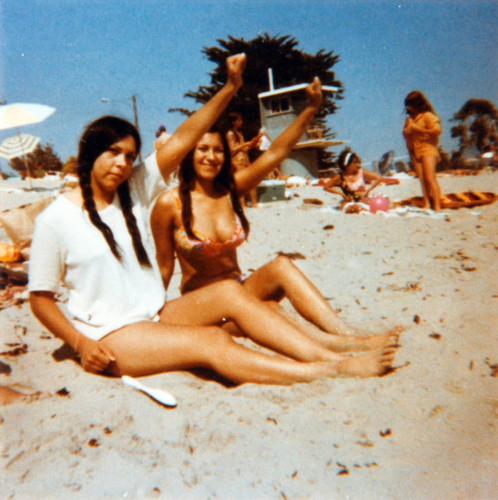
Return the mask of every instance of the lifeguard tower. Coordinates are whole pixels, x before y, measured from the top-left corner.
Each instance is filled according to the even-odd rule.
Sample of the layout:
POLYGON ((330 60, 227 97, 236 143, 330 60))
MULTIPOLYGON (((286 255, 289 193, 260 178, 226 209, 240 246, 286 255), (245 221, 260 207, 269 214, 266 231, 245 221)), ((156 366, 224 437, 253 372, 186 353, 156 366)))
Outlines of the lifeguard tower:
MULTIPOLYGON (((268 68, 269 90, 258 94, 261 126, 265 128, 271 140, 275 139, 281 132, 289 126, 306 106, 308 100, 304 89, 309 85, 305 83, 277 89, 274 89, 272 69, 268 68)), ((337 145, 344 144, 344 141, 335 141, 322 138, 323 128, 312 125, 302 136, 287 159, 280 165, 280 171, 287 176, 299 176, 314 179, 318 178, 318 161, 317 154, 318 150, 337 145)), ((322 86, 322 91, 335 92, 340 90, 336 87, 328 86, 322 86)))

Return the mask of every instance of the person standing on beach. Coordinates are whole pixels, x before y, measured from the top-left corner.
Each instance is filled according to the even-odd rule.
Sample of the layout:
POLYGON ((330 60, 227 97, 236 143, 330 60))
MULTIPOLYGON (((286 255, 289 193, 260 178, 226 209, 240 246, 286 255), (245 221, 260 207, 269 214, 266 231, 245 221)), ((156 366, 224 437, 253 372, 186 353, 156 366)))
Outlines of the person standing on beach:
POLYGON ((422 92, 414 90, 405 97, 405 107, 407 115, 403 130, 403 134, 413 166, 421 184, 423 199, 423 208, 432 207, 435 211, 439 211, 441 207, 441 192, 436 173, 436 167, 440 159, 438 148, 439 137, 442 131, 439 118, 435 113, 431 104, 422 92))
POLYGON ((241 85, 246 56, 238 55, 227 58, 228 81, 211 100, 184 122, 165 145, 139 165, 133 166, 140 150, 141 140, 136 128, 125 120, 111 116, 102 117, 89 124, 80 138, 78 160, 79 187, 57 198, 36 220, 30 255, 29 282, 30 302, 33 313, 48 330, 71 346, 79 355, 83 368, 90 372, 114 375, 143 376, 161 372, 199 367, 209 368, 235 383, 290 383, 337 375, 368 376, 380 375, 388 370, 394 357, 396 347, 387 342, 377 349, 357 357, 339 355, 312 341, 279 315, 253 297, 236 282, 224 281, 175 300, 165 303, 166 296, 157 264, 153 258, 154 250, 148 227, 149 208, 170 174, 216 120, 241 85), (273 356, 254 351, 235 342, 229 334, 217 326, 225 320, 234 321, 249 338, 283 356, 273 356), (68 291, 67 316, 58 306, 56 296, 62 282, 68 291))
POLYGON ((245 290, 263 303, 268 304, 281 311, 277 304, 286 296, 300 315, 314 325, 307 334, 331 349, 337 350, 365 350, 376 347, 384 342, 389 334, 365 338, 355 335, 337 316, 320 292, 292 262, 288 257, 280 256, 247 276, 242 274, 237 257, 237 247, 247 239, 249 232, 249 224, 239 201, 241 195, 252 189, 283 161, 303 134, 321 104, 322 99, 320 82, 316 78, 307 88, 308 104, 292 124, 279 135, 262 155, 245 169, 234 172, 230 165, 230 152, 222 134, 214 128, 204 135, 181 164, 179 175, 179 186, 159 196, 151 214, 151 226, 156 245, 156 253, 165 288, 168 288, 174 269, 175 254, 178 259, 182 270, 181 292, 186 296, 194 290, 201 290, 205 287, 224 280, 231 280, 241 284, 245 290))
MULTIPOLYGON (((231 125, 230 129, 226 134, 226 138, 230 149, 232 166, 235 172, 248 168, 250 164, 248 152, 250 150, 257 147, 261 137, 258 135, 251 140, 246 142, 241 131, 243 124, 243 119, 241 114, 237 112, 229 113, 230 125, 231 125)), ((252 207, 257 207, 257 198, 256 187, 247 193, 252 207)))

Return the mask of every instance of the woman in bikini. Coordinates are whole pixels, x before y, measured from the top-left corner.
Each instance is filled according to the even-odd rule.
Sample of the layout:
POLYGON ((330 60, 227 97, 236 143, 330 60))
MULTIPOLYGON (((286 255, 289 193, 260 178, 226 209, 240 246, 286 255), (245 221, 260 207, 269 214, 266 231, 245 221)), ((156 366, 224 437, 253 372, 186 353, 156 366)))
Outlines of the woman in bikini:
POLYGON ((422 208, 428 208, 432 207, 435 211, 439 211, 441 207, 441 192, 436 173, 436 167, 441 158, 438 149, 439 137, 442 131, 439 118, 435 113, 431 104, 422 92, 415 90, 408 94, 405 99, 405 107, 407 115, 403 130, 403 134, 414 169, 420 181, 424 204, 422 208))
POLYGON ((376 173, 362 169, 361 159, 357 154, 348 150, 344 150, 340 155, 338 161, 338 165, 340 169, 340 173, 332 177, 330 180, 323 184, 323 189, 328 192, 341 195, 343 198, 343 204, 351 202, 358 202, 367 203, 370 192, 381 183, 390 184, 398 184, 399 180, 391 178, 382 177, 376 173), (367 183, 372 184, 367 187, 367 183))
POLYGON ((228 82, 213 98, 181 125, 166 144, 140 165, 132 166, 140 151, 141 140, 136 128, 125 120, 110 116, 100 118, 88 125, 80 140, 78 159, 79 188, 59 197, 37 218, 30 255, 29 285, 31 309, 46 328, 76 350, 84 370, 95 373, 138 376, 197 367, 209 368, 235 383, 288 383, 338 375, 368 376, 379 375, 388 369, 394 356, 394 347, 386 346, 357 357, 339 355, 314 342, 275 312, 263 305, 234 281, 226 280, 165 303, 165 293, 148 231, 149 208, 157 193, 164 189, 163 182, 215 121, 240 86, 246 56, 233 56, 227 59, 228 82), (225 318, 231 320, 252 340, 284 356, 267 355, 237 344, 227 332, 216 326, 225 318), (67 314, 59 307, 57 296, 61 282, 68 291, 67 314))
POLYGON ((321 85, 316 78, 307 88, 309 103, 292 124, 274 140, 268 150, 246 169, 234 173, 230 167, 230 152, 222 134, 214 129, 205 134, 181 164, 179 175, 180 183, 178 187, 161 195, 154 206, 151 217, 151 226, 156 245, 156 255, 165 287, 169 285, 173 272, 176 253, 182 270, 181 291, 184 295, 213 283, 228 279, 237 281, 253 296, 280 309, 276 304, 286 296, 300 315, 318 328, 307 329, 307 333, 330 348, 336 350, 368 349, 383 344, 390 334, 364 338, 354 335, 351 329, 342 322, 319 291, 293 263, 289 258, 282 256, 278 257, 246 277, 242 273, 237 260, 237 248, 248 237, 249 225, 239 201, 239 197, 256 186, 270 172, 285 159, 312 120, 321 103, 321 85))

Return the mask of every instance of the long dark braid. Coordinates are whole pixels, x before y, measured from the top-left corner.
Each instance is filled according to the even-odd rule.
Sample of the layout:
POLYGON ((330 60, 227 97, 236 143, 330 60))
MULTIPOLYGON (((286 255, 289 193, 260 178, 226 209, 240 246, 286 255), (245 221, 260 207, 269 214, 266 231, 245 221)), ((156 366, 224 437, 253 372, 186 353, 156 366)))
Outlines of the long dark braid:
MULTIPOLYGON (((250 226, 240 202, 240 197, 236 189, 231 162, 231 157, 230 150, 223 131, 219 127, 215 126, 209 132, 219 134, 222 140, 224 152, 224 162, 222 168, 214 181, 214 188, 221 194, 229 193, 234 210, 240 219, 247 237, 249 233, 250 226)), ((182 219, 183 225, 188 236, 194 239, 198 239, 194 234, 192 230, 193 218, 191 203, 191 192, 194 187, 196 174, 193 165, 194 148, 186 156, 182 162, 179 171, 179 193, 182 206, 182 219)))
POLYGON ((132 210, 132 203, 127 180, 118 187, 118 194, 120 201, 122 210, 129 233, 131 236, 134 249, 138 260, 142 266, 151 267, 151 264, 143 244, 135 216, 132 210))
MULTIPOLYGON (((111 116, 104 116, 88 125, 80 140, 78 159, 79 166, 78 171, 79 181, 84 202, 84 207, 88 213, 91 222, 103 235, 114 256, 120 261, 122 260, 121 251, 110 228, 101 219, 96 208, 90 177, 94 163, 98 157, 115 143, 126 137, 130 136, 134 138, 138 154, 141 147, 141 140, 137 130, 132 124, 120 118, 111 116)), ((137 259, 142 266, 152 267, 141 238, 136 219, 132 211, 132 202, 129 191, 128 183, 126 181, 118 187, 118 194, 123 214, 133 245, 137 259)))
POLYGON ((79 178, 79 182, 81 189, 84 203, 84 207, 88 213, 90 220, 94 226, 96 226, 103 235, 106 240, 109 247, 116 258, 121 261, 121 252, 115 240, 112 232, 108 225, 103 222, 97 210, 93 196, 93 190, 90 181, 90 174, 91 170, 86 165, 84 166, 80 165, 78 170, 79 178))

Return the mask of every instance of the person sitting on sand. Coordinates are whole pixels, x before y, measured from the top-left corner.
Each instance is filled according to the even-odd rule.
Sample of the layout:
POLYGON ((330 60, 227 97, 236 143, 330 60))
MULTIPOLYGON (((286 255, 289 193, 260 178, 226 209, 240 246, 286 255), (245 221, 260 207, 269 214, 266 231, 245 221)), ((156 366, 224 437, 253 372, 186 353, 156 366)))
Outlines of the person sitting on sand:
POLYGON ((384 373, 391 365, 395 352, 390 339, 381 346, 361 356, 351 357, 335 353, 304 335, 277 313, 261 303, 234 281, 224 281, 166 303, 166 297, 148 230, 149 206, 171 172, 213 124, 242 83, 241 75, 245 62, 244 54, 227 58, 228 81, 204 106, 185 121, 162 148, 138 166, 132 166, 140 151, 141 139, 135 127, 123 119, 111 116, 101 117, 87 126, 79 142, 78 167, 79 187, 55 200, 36 220, 30 256, 29 281, 30 302, 33 313, 48 330, 74 348, 85 371, 117 375, 143 376, 167 371, 200 367, 209 368, 235 383, 290 383, 337 375, 372 376, 384 373), (244 333, 256 342, 282 355, 278 357, 254 351, 235 342, 227 332, 216 326, 226 319, 234 321, 244 333), (58 305, 56 297, 61 281, 68 291, 67 317, 58 305))
POLYGON ((328 192, 341 195, 344 201, 342 205, 351 202, 367 203, 368 201, 370 192, 381 183, 390 184, 399 184, 399 180, 387 177, 383 177, 373 172, 363 169, 361 165, 361 159, 357 154, 349 150, 344 150, 340 155, 338 159, 338 165, 340 169, 340 173, 334 176, 323 184, 323 189, 328 192), (368 188, 367 183, 372 183, 368 188))
POLYGON ((212 130, 203 136, 181 164, 179 175, 179 186, 161 195, 157 200, 151 214, 151 227, 156 245, 156 253, 165 288, 168 288, 173 273, 176 254, 182 270, 181 293, 187 296, 195 290, 202 290, 207 286, 227 279, 240 283, 247 292, 262 302, 276 304, 286 296, 300 315, 315 325, 308 333, 334 350, 367 349, 384 342, 384 336, 364 339, 353 335, 351 329, 342 323, 323 296, 289 258, 281 255, 248 276, 242 274, 237 258, 237 248, 248 238, 249 224, 239 201, 240 195, 253 188, 287 156, 301 136, 319 108, 322 100, 320 83, 317 78, 307 88, 309 103, 292 124, 273 141, 269 149, 247 168, 234 172, 230 167, 230 153, 222 132, 212 130))

